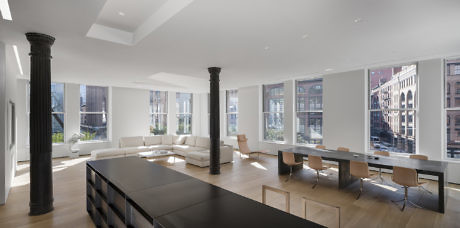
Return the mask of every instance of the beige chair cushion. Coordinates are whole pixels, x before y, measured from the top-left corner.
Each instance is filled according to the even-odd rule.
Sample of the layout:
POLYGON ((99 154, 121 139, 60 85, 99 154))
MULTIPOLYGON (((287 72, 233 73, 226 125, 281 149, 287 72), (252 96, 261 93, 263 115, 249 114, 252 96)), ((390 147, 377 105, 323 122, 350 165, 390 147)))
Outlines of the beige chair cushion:
POLYGON ((174 145, 173 148, 174 151, 180 151, 187 152, 200 151, 205 150, 205 148, 189 146, 190 145, 174 145))
POLYGON ((188 136, 186 139, 185 144, 191 146, 195 146, 196 142, 196 136, 188 136))
POLYGON ((195 146, 198 147, 202 147, 208 149, 210 148, 210 139, 206 137, 197 137, 196 140, 195 146))
POLYGON ((162 138, 162 144, 165 145, 172 145, 173 143, 173 136, 171 135, 163 135, 162 138))
POLYGON ((144 140, 142 136, 138 136, 134 137, 123 137, 119 139, 119 144, 121 149, 122 148, 133 147, 144 146, 144 140))
POLYGON ((177 136, 174 136, 174 144, 177 145, 183 145, 185 143, 186 137, 187 136, 181 135, 177 136))
POLYGON ((162 136, 160 135, 156 135, 158 136, 148 136, 144 137, 144 140, 145 146, 157 145, 162 144, 162 136))
POLYGON ((141 152, 145 152, 149 151, 149 148, 145 146, 138 146, 140 147, 135 147, 123 148, 125 149, 125 153, 128 154, 138 153, 141 152))

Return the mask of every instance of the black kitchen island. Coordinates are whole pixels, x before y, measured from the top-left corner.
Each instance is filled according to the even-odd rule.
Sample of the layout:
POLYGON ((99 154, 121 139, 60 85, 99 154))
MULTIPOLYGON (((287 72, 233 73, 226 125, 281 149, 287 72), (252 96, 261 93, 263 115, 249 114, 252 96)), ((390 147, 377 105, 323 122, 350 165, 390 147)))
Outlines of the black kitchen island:
POLYGON ((192 177, 136 157, 125 157, 87 162, 87 210, 97 227, 210 227, 214 228, 219 227, 321 227, 320 225, 239 195, 192 177))

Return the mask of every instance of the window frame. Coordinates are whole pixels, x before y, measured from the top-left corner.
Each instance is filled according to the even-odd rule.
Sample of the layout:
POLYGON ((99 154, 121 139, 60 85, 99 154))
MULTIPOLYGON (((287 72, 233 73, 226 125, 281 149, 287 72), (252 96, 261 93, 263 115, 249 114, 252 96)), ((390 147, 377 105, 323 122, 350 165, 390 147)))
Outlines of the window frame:
MULTIPOLYGON (((367 131, 368 133, 366 137, 366 151, 369 152, 377 151, 377 149, 371 149, 371 123, 372 117, 371 113, 380 111, 385 112, 402 112, 404 111, 408 113, 412 112, 416 114, 412 116, 413 121, 411 129, 412 129, 412 137, 415 133, 414 142, 415 149, 414 153, 403 152, 387 151, 393 154, 406 156, 412 154, 419 154, 419 134, 418 130, 419 120, 418 118, 419 114, 419 99, 420 89, 419 70, 419 66, 418 62, 409 62, 407 63, 389 65, 371 68, 367 68, 366 76, 367 92, 367 131), (378 109, 372 108, 371 91, 372 89, 370 85, 371 81, 370 79, 371 75, 371 71, 379 70, 389 68, 393 68, 407 66, 415 65, 416 69, 415 76, 415 96, 412 90, 412 108, 408 108, 408 103, 407 94, 405 94, 405 108, 401 108, 399 104, 397 108, 384 108, 378 109)), ((409 78, 407 78, 399 82, 405 87, 410 82, 409 78)), ((398 96, 401 97, 401 92, 399 91, 403 88, 399 88, 398 92, 398 96)), ((403 126, 401 127, 408 131, 409 126, 403 126)), ((408 119, 408 115, 404 118, 408 119)))
MULTIPOLYGON (((79 119, 80 123, 79 126, 80 130, 79 133, 81 133, 81 118, 82 114, 89 115, 105 115, 106 117, 106 138, 104 139, 100 139, 84 140, 80 139, 78 142, 82 144, 87 143, 108 142, 110 141, 109 138, 109 129, 110 129, 109 125, 110 121, 109 122, 109 117, 110 97, 109 99, 110 93, 110 87, 106 86, 101 86, 85 84, 80 84, 80 91, 82 85, 88 87, 96 87, 107 88, 107 93, 106 108, 105 106, 106 111, 96 112, 82 112, 81 109, 81 102, 79 105, 79 119)), ((81 98, 81 93, 79 92, 80 100, 81 98)))
POLYGON ((236 137, 238 134, 238 126, 239 112, 238 105, 239 107, 239 100, 238 100, 237 101, 237 109, 238 111, 234 112, 229 112, 229 92, 235 92, 237 96, 237 99, 238 99, 238 93, 238 89, 234 89, 230 90, 226 90, 226 97, 225 104, 226 108, 225 109, 225 113, 226 121, 225 119, 226 127, 226 136, 231 137, 236 137), (229 131, 229 122, 228 124, 229 116, 232 115, 236 115, 236 133, 234 134, 230 134, 229 131))
POLYGON ((175 131, 176 135, 192 135, 193 133, 193 99, 194 95, 193 93, 181 92, 176 92, 176 101, 175 99, 176 107, 176 127, 175 131), (177 94, 190 94, 190 111, 192 112, 184 112, 182 113, 178 112, 177 107, 177 94), (180 115, 186 116, 190 116, 190 133, 184 134, 178 134, 179 116, 182 116, 180 115))
POLYGON ((294 136, 294 141, 296 145, 306 146, 310 146, 321 145, 323 142, 323 134, 322 136, 323 130, 323 125, 324 121, 323 116, 323 105, 324 107, 323 98, 323 77, 316 77, 318 78, 303 79, 299 79, 294 81, 295 98, 294 101, 295 109, 294 114, 295 112, 294 129, 295 129, 294 136), (321 142, 320 144, 306 143, 299 143, 297 139, 298 129, 299 131, 297 121, 299 112, 300 113, 321 113, 321 136, 322 134, 321 142), (299 93, 298 86, 298 82, 313 82, 315 81, 321 81, 321 85, 322 89, 321 94, 321 110, 310 110, 310 107, 304 107, 305 111, 299 111, 298 108, 298 102, 299 94, 308 94, 308 91, 304 91, 303 93, 299 93))
POLYGON ((286 142, 286 139, 284 134, 285 132, 285 118, 284 114, 285 108, 285 90, 284 92, 285 87, 284 82, 280 82, 282 83, 263 84, 262 87, 262 125, 261 123, 262 129, 262 138, 264 142, 273 143, 280 143, 282 144, 286 142), (279 85, 277 84, 281 84, 283 88, 283 112, 277 112, 265 111, 265 87, 271 85, 279 85), (265 115, 268 114, 282 114, 283 118, 283 140, 276 140, 266 139, 265 136, 265 128, 266 130, 265 121, 265 115))
MULTIPOLYGON (((452 131, 448 132, 450 133, 449 135, 447 130, 451 127, 446 125, 453 125, 453 129, 450 129, 455 131, 459 129, 457 124, 456 117, 450 118, 446 115, 450 111, 460 111, 460 107, 447 107, 451 104, 454 104, 451 106, 455 106, 455 96, 457 95, 456 86, 457 83, 450 82, 449 83, 447 79, 448 75, 455 76, 459 76, 456 71, 456 66, 460 65, 460 64, 455 64, 454 69, 450 70, 447 66, 448 61, 456 60, 460 60, 460 56, 444 58, 443 63, 443 74, 442 78, 443 88, 443 113, 443 117, 446 121, 443 121, 443 132, 444 136, 442 150, 443 153, 442 158, 445 160, 452 162, 460 162, 460 158, 450 157, 448 155, 448 136, 451 135, 452 131), (454 96, 454 102, 450 98, 450 96, 454 96), (449 85, 449 89, 445 88, 448 83, 449 85), (454 87, 454 93, 452 90, 450 87, 454 87), (446 101, 450 99, 450 104, 446 101)), ((460 131, 457 131, 457 137, 459 137, 460 131)))
MULTIPOLYGON (((153 126, 152 123, 153 116, 157 115, 158 116, 165 116, 166 118, 166 130, 164 134, 162 135, 167 135, 168 133, 167 128, 168 130, 168 99, 169 99, 168 95, 168 91, 152 90, 150 90, 149 93, 149 111, 150 123, 149 128, 152 126, 153 126), (151 107, 153 107, 153 102, 151 98, 154 96, 155 92, 165 93, 165 108, 166 112, 153 112, 151 107)), ((150 131, 150 129, 149 129, 150 135, 154 135, 153 132, 150 131)))
MULTIPOLYGON (((63 120, 64 124, 63 129, 62 135, 63 133, 63 142, 55 143, 52 144, 55 145, 59 145, 66 144, 66 124, 65 119, 66 121, 66 104, 65 100, 66 96, 66 85, 67 84, 63 83, 52 82, 52 84, 62 84, 63 86, 63 98, 62 103, 63 111, 61 112, 56 112, 52 111, 51 114, 52 118, 54 118, 53 115, 63 115, 63 120)), ((30 107, 29 109, 29 115, 30 113, 30 107)), ((30 84, 30 81, 29 82, 30 84)))

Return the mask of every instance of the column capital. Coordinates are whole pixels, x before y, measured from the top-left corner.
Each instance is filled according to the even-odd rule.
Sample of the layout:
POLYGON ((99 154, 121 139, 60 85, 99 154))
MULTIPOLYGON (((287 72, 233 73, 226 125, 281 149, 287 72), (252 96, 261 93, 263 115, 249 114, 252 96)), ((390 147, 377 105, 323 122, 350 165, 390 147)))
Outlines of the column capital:
POLYGON ((51 58, 50 47, 54 44, 55 38, 51 36, 45 34, 37 33, 30 32, 25 34, 27 39, 31 45, 31 51, 29 55, 47 57, 51 58))
POLYGON ((208 71, 211 75, 211 76, 216 74, 219 75, 221 71, 221 68, 219 67, 210 67, 209 66, 208 71))

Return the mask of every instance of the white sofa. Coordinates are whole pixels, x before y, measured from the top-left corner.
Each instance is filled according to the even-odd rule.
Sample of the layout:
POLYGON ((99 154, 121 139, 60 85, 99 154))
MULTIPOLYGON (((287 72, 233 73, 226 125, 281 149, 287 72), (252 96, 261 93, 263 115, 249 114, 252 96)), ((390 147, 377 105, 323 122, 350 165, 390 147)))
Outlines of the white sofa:
MULTIPOLYGON (((162 136, 146 136, 124 137, 119 139, 119 148, 98 149, 91 152, 91 157, 93 160, 118 157, 131 156, 136 156, 141 152, 145 152, 155 150, 169 150, 178 155, 184 156, 187 163, 203 167, 209 166, 210 149, 210 140, 208 137, 164 135, 162 136)), ((227 163, 233 161, 233 147, 229 145, 224 145, 223 141, 220 141, 220 163, 227 163)))

